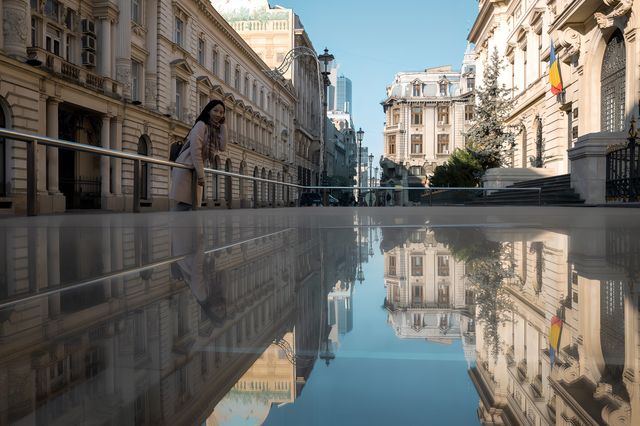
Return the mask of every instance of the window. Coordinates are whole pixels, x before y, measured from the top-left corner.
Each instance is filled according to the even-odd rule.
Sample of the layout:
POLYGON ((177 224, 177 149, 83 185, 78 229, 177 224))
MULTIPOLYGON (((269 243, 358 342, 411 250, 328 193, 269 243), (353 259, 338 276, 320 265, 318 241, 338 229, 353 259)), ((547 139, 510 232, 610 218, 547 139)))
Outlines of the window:
POLYGON ((200 93, 199 98, 199 111, 202 111, 209 101, 209 98, 207 94, 205 93, 200 93))
POLYGON ((398 125, 400 120, 400 114, 399 109, 394 109, 392 112, 392 125, 398 125))
POLYGON ((65 27, 69 30, 75 32, 76 14, 73 10, 67 9, 66 15, 65 18, 65 27))
POLYGON ((441 125, 445 125, 449 124, 449 107, 447 106, 439 106, 438 109, 438 124, 441 125))
POLYGON ((411 256, 411 275, 414 276, 423 276, 423 257, 421 256, 411 256))
POLYGON ((76 57, 75 53, 76 49, 76 38, 73 36, 69 34, 66 35, 65 46, 65 58, 68 62, 75 63, 76 61, 76 57))
POLYGON ((467 88, 468 90, 472 90, 475 89, 475 79, 474 77, 471 77, 467 78, 467 88))
POLYGON ((415 125, 422 125, 423 123, 423 111, 421 107, 412 107, 412 124, 415 125))
POLYGON ((414 134, 412 135, 411 136, 411 154, 422 154, 423 152, 423 139, 421 134, 414 134))
POLYGON ((417 97, 422 96, 422 83, 418 82, 414 82, 412 88, 412 96, 417 97))
POLYGON ((132 0, 131 5, 131 20, 136 23, 140 25, 142 25, 142 16, 141 1, 143 0, 132 0))
POLYGON ((418 303, 418 304, 422 303, 423 299, 423 287, 421 286, 413 286, 412 289, 412 303, 418 303))
POLYGON ((396 136, 394 135, 389 135, 387 141, 388 139, 388 143, 387 154, 392 155, 394 155, 396 152, 396 136))
POLYGON ((205 42, 203 38, 199 38, 198 41, 198 63, 203 66, 205 65, 205 42))
POLYGON ((180 18, 176 17, 175 20, 175 42, 178 46, 183 47, 184 47, 184 23, 180 18))
POLYGON ((440 154, 448 154, 450 153, 449 146, 449 134, 438 134, 437 137, 437 153, 440 154))
POLYGON ((448 94, 448 81, 443 81, 439 83, 439 88, 440 96, 447 96, 448 94))
POLYGON ((423 172, 423 168, 420 166, 411 166, 409 172, 411 176, 424 176, 423 172))
POLYGON ((230 82, 230 62, 228 58, 228 57, 225 58, 224 69, 224 79, 225 83, 229 84, 230 82))
POLYGON ((61 32, 53 27, 48 26, 46 36, 46 50, 56 55, 60 56, 61 32))
POLYGON ((182 119, 183 117, 184 94, 185 86, 185 81, 178 79, 176 79, 175 107, 175 115, 178 119, 182 119))
POLYGON ((465 105, 465 120, 468 121, 472 121, 474 118, 474 105, 465 105))
POLYGON ((264 91, 262 88, 260 91, 260 107, 264 109, 264 91))
MULTIPOLYGON (((140 178, 140 197, 143 201, 149 199, 149 194, 148 190, 150 179, 150 170, 149 166, 150 164, 146 162, 142 162, 142 167, 140 178)), ((147 137, 144 135, 139 138, 137 154, 141 155, 148 156, 149 152, 149 148, 147 140, 147 137)))
POLYGON ((437 266, 438 276, 447 277, 450 275, 449 270, 449 256, 447 255, 439 255, 437 258, 437 266))
POLYGON ((218 67, 218 51, 215 47, 213 50, 212 48, 212 72, 214 75, 218 75, 219 72, 218 67))
POLYGON ((257 105, 257 85, 255 81, 254 80, 252 87, 252 99, 255 105, 256 103, 257 105))
POLYGON ((41 28, 40 20, 32 16, 31 21, 31 46, 34 47, 40 47, 41 43, 40 32, 40 26, 41 28))
POLYGON ((244 93, 247 98, 249 98, 250 82, 250 80, 248 74, 246 74, 244 80, 244 93))
POLYGON ((136 61, 132 60, 131 75, 132 80, 131 91, 131 97, 132 101, 141 101, 141 82, 142 68, 142 64, 136 61))
POLYGON ((394 276, 397 274, 396 267, 396 257, 394 256, 390 256, 389 258, 388 271, 388 275, 393 276, 394 276))
POLYGON ((50 18, 51 18, 57 22, 58 21, 59 11, 59 2, 56 0, 46 0, 44 10, 44 14, 50 18))
POLYGON ((236 68, 234 72, 234 87, 239 93, 241 88, 241 86, 240 88, 241 74, 239 67, 240 66, 236 66, 236 68))

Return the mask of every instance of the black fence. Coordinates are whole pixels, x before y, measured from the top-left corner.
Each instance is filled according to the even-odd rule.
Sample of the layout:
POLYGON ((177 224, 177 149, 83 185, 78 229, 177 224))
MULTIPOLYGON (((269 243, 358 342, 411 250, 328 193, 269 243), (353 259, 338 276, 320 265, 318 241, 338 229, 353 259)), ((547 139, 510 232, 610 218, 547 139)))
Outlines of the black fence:
POLYGON ((640 157, 638 153, 637 138, 634 136, 630 136, 626 144, 622 145, 612 146, 607 150, 606 159, 606 195, 607 201, 622 202, 635 202, 640 201, 639 197, 640 193, 640 157))

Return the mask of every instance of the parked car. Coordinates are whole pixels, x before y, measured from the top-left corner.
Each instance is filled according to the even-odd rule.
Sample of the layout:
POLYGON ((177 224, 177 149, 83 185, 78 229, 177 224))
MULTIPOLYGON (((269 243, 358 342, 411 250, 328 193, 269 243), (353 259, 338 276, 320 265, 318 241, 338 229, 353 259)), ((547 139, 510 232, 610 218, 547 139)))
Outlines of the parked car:
POLYGON ((322 206, 322 198, 320 194, 319 193, 309 192, 305 192, 300 195, 300 200, 299 205, 302 206, 322 206))

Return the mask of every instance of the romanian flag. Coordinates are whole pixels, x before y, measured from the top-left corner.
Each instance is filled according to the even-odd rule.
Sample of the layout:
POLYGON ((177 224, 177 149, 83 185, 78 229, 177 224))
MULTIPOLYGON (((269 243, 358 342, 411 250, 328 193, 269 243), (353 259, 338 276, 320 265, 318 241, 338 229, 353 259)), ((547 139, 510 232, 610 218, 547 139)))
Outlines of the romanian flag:
POLYGON ((551 368, 553 368, 556 356, 559 349, 563 321, 555 315, 551 320, 551 324, 549 332, 549 354, 550 358, 551 368))
POLYGON ((560 72, 560 65, 556 56, 554 48, 553 41, 551 41, 550 54, 550 59, 549 80, 551 87, 551 92, 555 95, 557 95, 563 91, 563 87, 562 80, 560 72))

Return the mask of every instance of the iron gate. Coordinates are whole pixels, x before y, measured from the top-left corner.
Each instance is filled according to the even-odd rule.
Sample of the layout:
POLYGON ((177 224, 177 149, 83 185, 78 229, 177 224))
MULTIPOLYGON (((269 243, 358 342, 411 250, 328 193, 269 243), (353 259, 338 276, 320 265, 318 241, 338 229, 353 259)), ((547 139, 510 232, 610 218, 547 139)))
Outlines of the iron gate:
POLYGON ((635 202, 640 201, 639 197, 640 193, 640 156, 638 155, 637 136, 633 131, 626 144, 620 145, 616 145, 608 148, 606 156, 606 201, 631 202, 635 202))

